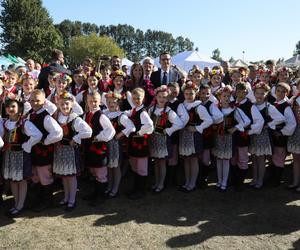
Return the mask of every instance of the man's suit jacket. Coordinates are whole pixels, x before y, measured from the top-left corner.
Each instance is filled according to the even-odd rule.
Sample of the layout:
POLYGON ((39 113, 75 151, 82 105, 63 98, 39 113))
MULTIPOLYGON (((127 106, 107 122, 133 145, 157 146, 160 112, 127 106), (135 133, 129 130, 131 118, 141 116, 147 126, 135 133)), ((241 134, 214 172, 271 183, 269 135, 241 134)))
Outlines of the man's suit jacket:
MULTIPOLYGON (((150 79, 151 82, 154 86, 154 88, 160 87, 162 84, 161 69, 160 67, 157 71, 153 72, 152 73, 150 79)), ((179 78, 179 73, 175 70, 171 68, 170 67, 169 74, 169 78, 168 76, 169 82, 168 80, 167 84, 171 82, 178 82, 179 78)))

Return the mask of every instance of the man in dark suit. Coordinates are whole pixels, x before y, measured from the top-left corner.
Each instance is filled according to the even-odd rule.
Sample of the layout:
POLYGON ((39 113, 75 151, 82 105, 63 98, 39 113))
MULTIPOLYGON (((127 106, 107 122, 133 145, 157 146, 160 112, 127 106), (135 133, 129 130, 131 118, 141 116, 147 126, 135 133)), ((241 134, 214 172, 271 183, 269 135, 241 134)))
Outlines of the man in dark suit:
POLYGON ((39 82, 37 88, 46 90, 47 89, 49 85, 48 81, 48 77, 49 73, 54 71, 55 72, 62 73, 66 74, 71 75, 71 71, 67 69, 63 66, 64 64, 64 56, 62 51, 57 49, 54 49, 52 52, 51 58, 51 62, 49 66, 42 68, 42 69, 39 75, 39 82))
POLYGON ((168 52, 164 52, 160 54, 160 62, 161 68, 151 74, 150 80, 151 82, 154 86, 154 88, 156 88, 162 85, 166 85, 171 82, 178 82, 178 81, 180 77, 178 71, 171 67, 171 56, 168 52))

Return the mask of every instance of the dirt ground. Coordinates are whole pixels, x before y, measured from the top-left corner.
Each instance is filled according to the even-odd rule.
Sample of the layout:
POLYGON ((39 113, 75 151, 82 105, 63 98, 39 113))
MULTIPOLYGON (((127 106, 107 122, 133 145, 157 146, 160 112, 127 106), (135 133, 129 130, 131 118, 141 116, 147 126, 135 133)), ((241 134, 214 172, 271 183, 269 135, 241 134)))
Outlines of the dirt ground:
MULTIPOLYGON (((95 208, 88 206, 86 202, 81 199, 82 191, 78 191, 78 207, 70 213, 64 213, 63 208, 54 208, 42 213, 35 213, 28 210, 23 213, 20 218, 10 219, 3 215, 4 211, 10 206, 11 199, 6 200, 4 207, 0 208, 0 249, 152 249, 181 248, 194 249, 300 249, 300 195, 285 188, 286 183, 278 188, 266 188, 260 191, 247 189, 243 192, 236 192, 231 188, 225 193, 218 192, 211 183, 207 189, 195 191, 189 194, 181 193, 174 187, 169 188, 159 195, 153 195, 149 192, 144 200, 134 201, 128 200, 123 191, 118 198, 109 200, 95 208)), ((131 180, 130 176, 124 179, 123 186, 127 186, 131 180)), ((290 178, 290 173, 287 174, 286 181, 290 178)), ((61 194, 57 194, 56 200, 58 200, 61 194)))

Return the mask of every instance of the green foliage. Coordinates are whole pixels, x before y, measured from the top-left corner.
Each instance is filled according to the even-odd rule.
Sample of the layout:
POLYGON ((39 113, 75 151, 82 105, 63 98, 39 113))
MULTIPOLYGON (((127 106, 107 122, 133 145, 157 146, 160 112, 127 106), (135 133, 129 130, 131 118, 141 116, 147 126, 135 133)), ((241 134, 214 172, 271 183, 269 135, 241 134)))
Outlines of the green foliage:
POLYGON ((19 56, 25 58, 32 58, 37 61, 42 62, 47 59, 48 59, 51 54, 51 50, 54 48, 61 48, 63 45, 61 36, 54 27, 51 19, 46 9, 42 6, 42 2, 39 0, 2 0, 1 5, 2 9, 0 19, 0 27, 2 28, 2 32, 0 38, 3 45, 3 52, 19 56))
POLYGON ((79 35, 81 36, 75 36, 70 39, 70 45, 67 52, 69 56, 71 63, 75 63, 82 62, 85 57, 90 57, 96 62, 100 56, 104 55, 111 56, 116 55, 120 57, 124 57, 124 53, 122 49, 110 38, 105 36, 99 37, 94 33, 87 36, 79 35))
POLYGON ((163 51, 167 51, 174 54, 187 50, 193 50, 194 45, 193 42, 188 39, 181 36, 174 38, 172 34, 161 31, 157 31, 148 29, 145 33, 141 30, 125 24, 111 25, 107 26, 103 25, 98 26, 94 24, 86 23, 82 23, 77 21, 73 22, 69 20, 65 20, 55 26, 63 36, 65 48, 69 47, 70 40, 73 36, 82 35, 88 35, 92 33, 96 33, 100 36, 107 36, 112 38, 125 52, 128 58, 133 61, 138 61, 144 57, 147 56, 157 57, 163 51))

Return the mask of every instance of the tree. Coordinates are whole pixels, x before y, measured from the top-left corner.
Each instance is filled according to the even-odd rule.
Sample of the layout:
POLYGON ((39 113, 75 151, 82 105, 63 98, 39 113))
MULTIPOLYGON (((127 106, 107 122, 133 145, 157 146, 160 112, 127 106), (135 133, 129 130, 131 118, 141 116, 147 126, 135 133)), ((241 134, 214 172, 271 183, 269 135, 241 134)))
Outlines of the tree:
POLYGON ((124 57, 124 53, 122 49, 110 38, 106 36, 99 37, 94 33, 87 36, 75 36, 70 39, 70 46, 67 52, 70 58, 71 62, 77 64, 82 62, 85 57, 89 57, 96 61, 98 60, 99 56, 104 55, 111 56, 116 55, 120 57, 124 57))
POLYGON ((298 44, 297 42, 296 47, 293 54, 295 56, 296 55, 300 55, 300 41, 298 41, 298 44))
POLYGON ((229 60, 229 63, 231 63, 235 62, 235 59, 231 56, 229 60))
POLYGON ((212 57, 211 58, 217 61, 222 61, 222 58, 220 56, 221 53, 218 47, 217 49, 213 50, 212 55, 212 57))
POLYGON ((0 37, 3 47, 5 53, 9 53, 18 56, 26 58, 30 57, 40 62, 43 62, 51 56, 51 50, 54 48, 62 48, 63 44, 62 38, 55 28, 47 11, 42 5, 41 0, 2 0, 1 5, 2 9, 0 19, 0 26, 2 30, 0 37))

